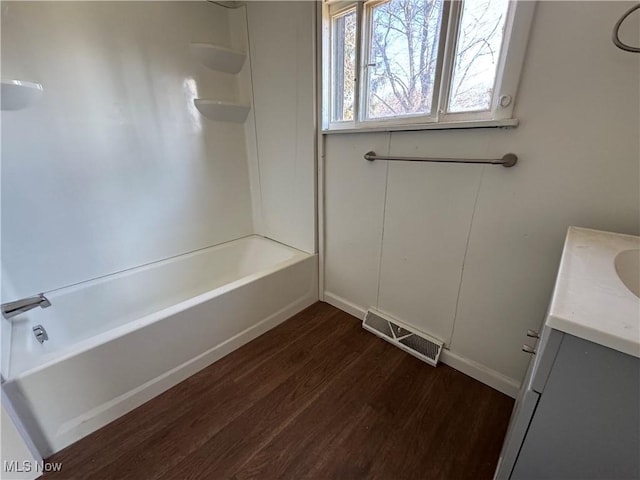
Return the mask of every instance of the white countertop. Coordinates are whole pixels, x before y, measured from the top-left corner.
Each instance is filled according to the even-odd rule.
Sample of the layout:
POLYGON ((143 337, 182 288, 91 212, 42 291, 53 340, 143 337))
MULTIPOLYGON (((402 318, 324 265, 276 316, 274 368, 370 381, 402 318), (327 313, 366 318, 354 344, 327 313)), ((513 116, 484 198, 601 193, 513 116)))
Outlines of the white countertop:
POLYGON ((627 289, 618 276, 615 269, 614 260, 617 254, 626 250, 640 248, 640 237, 574 227, 569 227, 566 239, 555 287, 545 325, 561 331, 605 346, 636 357, 640 357, 640 299, 627 289))

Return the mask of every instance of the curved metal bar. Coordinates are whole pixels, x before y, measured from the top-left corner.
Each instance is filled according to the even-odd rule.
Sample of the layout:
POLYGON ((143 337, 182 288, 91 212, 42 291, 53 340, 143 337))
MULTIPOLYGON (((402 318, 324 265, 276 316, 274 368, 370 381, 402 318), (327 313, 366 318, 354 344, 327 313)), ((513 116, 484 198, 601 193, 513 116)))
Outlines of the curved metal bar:
POLYGON ((621 25, 628 16, 634 11, 640 9, 640 3, 633 6, 623 14, 619 20, 616 23, 613 30, 612 39, 614 44, 619 48, 625 51, 636 53, 640 53, 640 47, 636 47, 628 45, 622 42, 619 37, 619 30, 621 25))
POLYGON ((513 167, 518 161, 517 155, 510 153, 505 154, 501 159, 471 159, 449 158, 432 158, 388 156, 382 156, 378 155, 373 151, 369 151, 364 156, 365 159, 369 161, 379 160, 396 161, 431 162, 442 163, 453 163, 476 164, 484 164, 501 165, 505 167, 513 167))

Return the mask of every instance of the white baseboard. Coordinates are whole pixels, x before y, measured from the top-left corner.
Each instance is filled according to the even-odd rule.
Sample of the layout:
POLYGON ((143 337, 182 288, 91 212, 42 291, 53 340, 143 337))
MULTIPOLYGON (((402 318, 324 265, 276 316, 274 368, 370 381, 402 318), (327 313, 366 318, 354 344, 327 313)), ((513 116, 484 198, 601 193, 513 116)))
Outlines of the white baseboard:
MULTIPOLYGON (((444 348, 441 353, 440 360, 451 367, 495 389, 515 399, 520 387, 520 382, 463 356, 455 352, 444 348)), ((365 318, 366 309, 330 292, 324 291, 324 301, 349 314, 361 320, 365 318)))
POLYGON ((441 353, 440 360, 451 367, 501 392, 513 398, 516 397, 520 386, 519 382, 496 371, 447 349, 443 349, 441 353))
POLYGON ((348 301, 345 299, 330 292, 326 291, 324 293, 324 301, 337 308, 363 321, 367 310, 366 309, 348 301))

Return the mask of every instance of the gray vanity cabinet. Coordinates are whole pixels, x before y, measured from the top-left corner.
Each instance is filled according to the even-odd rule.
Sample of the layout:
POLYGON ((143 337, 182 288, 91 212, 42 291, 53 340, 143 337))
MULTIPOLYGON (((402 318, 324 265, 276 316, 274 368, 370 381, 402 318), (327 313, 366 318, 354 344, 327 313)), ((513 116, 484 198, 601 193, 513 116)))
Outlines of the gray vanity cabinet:
POLYGON ((545 326, 516 402, 496 473, 496 479, 640 479, 640 359, 545 326))

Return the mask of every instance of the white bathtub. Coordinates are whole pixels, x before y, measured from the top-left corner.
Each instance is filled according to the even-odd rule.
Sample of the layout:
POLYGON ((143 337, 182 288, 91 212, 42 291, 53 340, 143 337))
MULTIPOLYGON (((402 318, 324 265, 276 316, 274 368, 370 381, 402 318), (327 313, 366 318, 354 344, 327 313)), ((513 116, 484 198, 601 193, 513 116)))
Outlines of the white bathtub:
POLYGON ((35 309, 13 319, 9 363, 3 370, 9 372, 9 380, 3 385, 41 454, 45 457, 61 449, 138 406, 281 322, 317 300, 317 257, 258 236, 251 236, 76 286, 46 293, 53 306, 46 309, 35 309), (41 345, 31 331, 34 325, 43 325, 50 339, 41 345))

